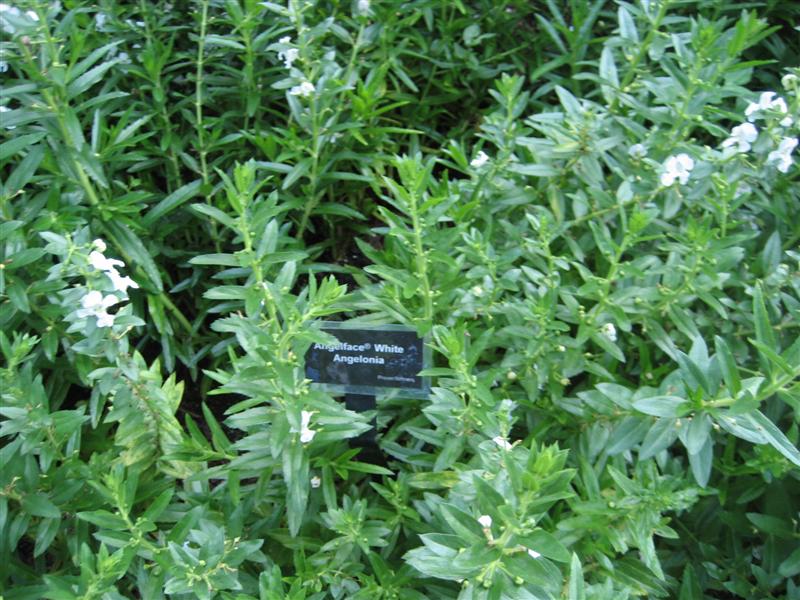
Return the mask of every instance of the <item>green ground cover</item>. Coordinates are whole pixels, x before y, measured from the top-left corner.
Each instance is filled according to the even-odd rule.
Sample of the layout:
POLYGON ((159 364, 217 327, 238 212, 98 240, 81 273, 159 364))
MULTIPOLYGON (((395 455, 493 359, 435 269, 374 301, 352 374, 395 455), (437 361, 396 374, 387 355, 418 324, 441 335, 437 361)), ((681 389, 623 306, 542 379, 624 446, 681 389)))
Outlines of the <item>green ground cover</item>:
POLYGON ((0 599, 540 599, 800 599, 800 193, 797 143, 800 132, 800 7, 790 2, 438 0, 124 2, 65 0, 0 6, 0 599), (425 399, 378 398, 377 410, 359 414, 305 379, 304 356, 311 343, 333 343, 319 328, 323 320, 404 324, 427 338, 433 357, 431 393, 425 399), (378 448, 367 452, 350 443, 376 419, 378 448))

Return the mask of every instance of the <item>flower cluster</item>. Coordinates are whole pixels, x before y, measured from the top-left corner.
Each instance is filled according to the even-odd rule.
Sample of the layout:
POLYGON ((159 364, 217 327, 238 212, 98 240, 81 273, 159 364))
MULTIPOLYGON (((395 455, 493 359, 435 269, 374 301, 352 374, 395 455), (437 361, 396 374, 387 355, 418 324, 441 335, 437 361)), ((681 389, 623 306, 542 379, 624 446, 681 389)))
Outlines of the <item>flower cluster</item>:
MULTIPOLYGON (((114 292, 127 293, 128 288, 139 288, 138 284, 129 277, 121 275, 117 268, 126 266, 123 261, 107 257, 103 254, 107 248, 105 242, 97 238, 93 243, 94 250, 88 255, 88 262, 94 269, 101 272, 109 278, 114 292)), ((116 315, 107 312, 109 308, 121 302, 123 300, 113 293, 105 294, 97 290, 90 290, 81 300, 81 306, 76 313, 79 318, 93 317, 97 318, 97 326, 101 328, 113 326, 116 315)))
POLYGON ((787 115, 788 111, 787 105, 784 99, 780 97, 776 97, 776 93, 771 91, 761 93, 758 102, 750 102, 744 111, 748 121, 752 123, 759 118, 764 118, 764 113, 775 112, 788 116, 783 117, 780 122, 781 126, 786 127, 790 127, 793 122, 792 118, 787 115))
MULTIPOLYGON (((723 141, 721 145, 724 151, 736 153, 748 152, 757 139, 759 134, 758 128, 752 123, 760 119, 767 119, 771 114, 780 117, 779 126, 785 129, 793 126, 794 122, 788 112, 788 108, 785 100, 772 91, 767 91, 760 94, 758 101, 749 103, 744 112, 747 122, 733 128, 729 137, 723 141)), ((769 153, 767 157, 767 164, 774 164, 778 171, 786 173, 793 163, 791 154, 798 144, 798 139, 782 135, 777 148, 769 153)), ((786 88, 792 83, 789 74, 784 77, 786 88)))
POLYGON ((16 32, 18 23, 30 24, 31 22, 35 23, 39 21, 39 16, 35 11, 29 10, 23 13, 20 9, 4 3, 0 3, 0 27, 5 33, 12 34, 16 32))

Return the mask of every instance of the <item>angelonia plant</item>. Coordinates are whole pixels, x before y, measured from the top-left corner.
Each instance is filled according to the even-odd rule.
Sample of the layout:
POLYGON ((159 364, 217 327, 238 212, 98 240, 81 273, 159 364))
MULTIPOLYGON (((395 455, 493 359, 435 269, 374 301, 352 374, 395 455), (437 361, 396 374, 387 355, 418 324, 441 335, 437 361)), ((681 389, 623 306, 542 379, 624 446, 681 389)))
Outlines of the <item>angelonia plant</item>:
POLYGON ((800 37, 800 5, 731 1, 434 0, 110 2, 17 0, 0 8, 0 600, 222 599, 226 600, 453 599, 463 600, 800 599, 800 37), (363 327, 397 323, 417 332, 431 350, 430 393, 418 398, 378 395, 374 409, 359 412, 306 377, 305 356, 312 344, 335 344, 323 321, 348 321, 363 327))

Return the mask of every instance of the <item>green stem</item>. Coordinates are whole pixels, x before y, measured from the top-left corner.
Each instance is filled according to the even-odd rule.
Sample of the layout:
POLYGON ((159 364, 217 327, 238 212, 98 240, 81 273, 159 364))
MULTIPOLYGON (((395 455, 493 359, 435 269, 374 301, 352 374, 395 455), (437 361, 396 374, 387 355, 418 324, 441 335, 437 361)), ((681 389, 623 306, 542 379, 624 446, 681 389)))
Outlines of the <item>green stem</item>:
MULTIPOLYGON (((637 54, 635 55, 625 76, 620 84, 619 92, 623 92, 631 84, 635 77, 638 66, 648 51, 654 37, 658 34, 658 30, 665 16, 670 3, 669 0, 664 0, 660 4, 659 11, 655 19, 652 23, 645 38, 639 47, 637 54)), ((613 98, 609 108, 609 113, 613 113, 618 105, 619 94, 613 98)))
POLYGON ((419 216, 419 212, 416 193, 412 192, 410 196, 412 224, 414 235, 414 242, 416 269, 422 285, 423 290, 424 308, 424 319, 426 323, 430 324, 433 316, 433 310, 432 293, 428 277, 426 255, 422 240, 422 236, 423 232, 419 216))

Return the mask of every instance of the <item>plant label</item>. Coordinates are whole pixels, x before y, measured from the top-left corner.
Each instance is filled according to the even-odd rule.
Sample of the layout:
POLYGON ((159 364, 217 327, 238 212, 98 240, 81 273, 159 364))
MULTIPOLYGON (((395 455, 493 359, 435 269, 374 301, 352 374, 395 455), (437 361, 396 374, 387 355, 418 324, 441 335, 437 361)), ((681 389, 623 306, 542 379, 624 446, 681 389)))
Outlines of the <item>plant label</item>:
POLYGON ((371 395, 375 394, 411 397, 427 397, 429 389, 429 379, 418 375, 422 370, 428 368, 430 363, 430 350, 413 329, 399 325, 358 326, 335 322, 323 322, 321 330, 337 338, 337 343, 331 344, 313 343, 306 354, 306 377, 328 391, 371 395))

